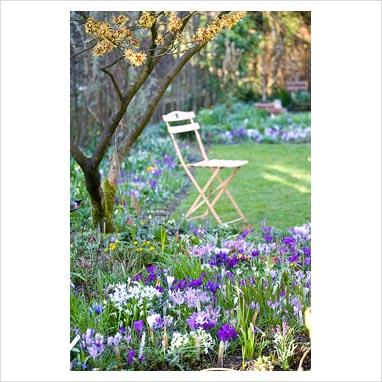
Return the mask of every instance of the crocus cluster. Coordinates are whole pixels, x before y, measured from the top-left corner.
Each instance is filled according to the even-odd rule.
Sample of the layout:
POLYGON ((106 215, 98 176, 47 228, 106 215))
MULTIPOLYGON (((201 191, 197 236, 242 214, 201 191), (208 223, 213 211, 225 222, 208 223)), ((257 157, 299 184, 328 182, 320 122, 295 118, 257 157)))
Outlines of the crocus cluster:
POLYGON ((143 285, 137 281, 133 281, 130 285, 122 283, 114 285, 108 288, 112 290, 109 295, 109 299, 118 309, 122 310, 123 306, 133 300, 139 307, 145 304, 149 306, 152 301, 156 298, 161 296, 161 292, 157 289, 149 285, 143 285))
POLYGON ((96 359, 99 355, 103 353, 105 349, 104 342, 104 336, 98 333, 94 334, 94 329, 88 328, 85 333, 81 335, 80 347, 88 352, 89 355, 94 359, 96 359))
POLYGON ((197 288, 188 288, 182 291, 180 289, 170 293, 170 299, 174 305, 180 305, 184 304, 191 308, 195 307, 199 307, 203 304, 209 303, 211 299, 210 293, 201 289, 197 288))
POLYGON ((277 125, 273 125, 270 127, 266 127, 263 133, 256 129, 246 129, 245 127, 241 127, 220 133, 218 137, 218 142, 225 144, 232 144, 248 140, 254 141, 260 143, 262 142, 287 143, 291 142, 296 143, 310 142, 311 132, 311 127, 304 127, 297 125, 293 125, 286 128, 277 125))
POLYGON ((209 330, 213 328, 217 323, 220 313, 219 315, 220 310, 219 308, 215 309, 211 307, 208 308, 208 309, 204 311, 194 312, 187 320, 188 326, 189 324, 190 329, 194 330, 200 328, 205 330, 209 330))

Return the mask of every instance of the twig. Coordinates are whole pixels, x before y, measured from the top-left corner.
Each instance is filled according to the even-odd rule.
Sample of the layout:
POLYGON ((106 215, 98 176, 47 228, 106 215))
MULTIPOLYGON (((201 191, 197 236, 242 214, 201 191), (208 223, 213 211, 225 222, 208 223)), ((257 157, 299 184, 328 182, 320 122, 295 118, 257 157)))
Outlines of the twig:
POLYGON ((93 44, 87 48, 77 53, 74 54, 69 58, 72 59, 81 54, 93 48, 98 44, 96 43, 93 44))

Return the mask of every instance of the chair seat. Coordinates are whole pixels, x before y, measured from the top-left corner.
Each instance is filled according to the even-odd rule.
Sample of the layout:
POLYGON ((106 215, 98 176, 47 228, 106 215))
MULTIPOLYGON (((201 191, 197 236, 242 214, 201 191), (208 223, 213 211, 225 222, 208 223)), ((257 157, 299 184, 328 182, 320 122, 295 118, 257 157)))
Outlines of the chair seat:
POLYGON ((210 160, 204 160, 199 162, 186 164, 189 167, 195 167, 214 168, 235 168, 240 167, 247 164, 249 162, 245 160, 226 160, 212 159, 210 160))

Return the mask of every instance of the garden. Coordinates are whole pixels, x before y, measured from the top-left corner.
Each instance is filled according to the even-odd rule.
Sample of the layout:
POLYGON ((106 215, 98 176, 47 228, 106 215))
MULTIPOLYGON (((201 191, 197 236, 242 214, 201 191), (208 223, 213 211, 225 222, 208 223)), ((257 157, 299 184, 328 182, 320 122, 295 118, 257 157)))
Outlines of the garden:
MULTIPOLYGON (((162 370, 167 371, 212 370, 269 371, 310 370, 311 252, 310 198, 310 149, 311 125, 308 90, 288 92, 286 82, 289 73, 307 64, 307 33, 311 30, 308 12, 126 12, 72 12, 71 122, 70 303, 70 369, 74 371, 162 370), (237 224, 218 224, 211 215, 201 220, 188 220, 186 213, 198 193, 179 162, 173 143, 161 116, 174 110, 194 110, 208 157, 248 161, 228 188, 247 219, 237 224), (270 112, 254 104, 259 101, 272 103, 280 99, 284 107, 283 112, 270 112), (287 62, 291 55, 300 61, 298 68, 282 68, 281 59, 287 62), (281 42, 285 48, 283 55, 278 57, 281 42), (203 84, 208 84, 206 92, 200 91, 203 84)), ((188 164, 200 161, 200 155, 191 132, 179 136, 178 143, 188 164)), ((226 195, 217 202, 216 211, 226 222, 234 217, 235 211, 226 195)), ((202 186, 212 174, 199 167, 191 172, 202 186)))

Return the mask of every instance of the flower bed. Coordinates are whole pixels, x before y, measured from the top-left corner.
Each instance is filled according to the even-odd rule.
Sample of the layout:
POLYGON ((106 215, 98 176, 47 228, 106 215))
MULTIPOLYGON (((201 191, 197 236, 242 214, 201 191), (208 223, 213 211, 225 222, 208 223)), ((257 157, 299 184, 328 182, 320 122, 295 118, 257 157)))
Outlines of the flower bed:
POLYGON ((219 105, 211 109, 204 109, 199 112, 197 117, 202 126, 202 132, 204 140, 213 143, 233 144, 248 141, 254 141, 258 143, 301 143, 310 142, 310 113, 285 113, 275 116, 273 115, 269 116, 262 110, 256 109, 253 105, 237 102, 230 108, 219 105))
POLYGON ((106 241, 103 250, 109 254, 111 263, 118 261, 117 247, 129 258, 139 248, 151 246, 151 252, 157 254, 156 260, 123 275, 114 273, 112 277, 101 274, 102 267, 98 265, 95 286, 89 293, 72 284, 72 337, 80 336, 80 340, 71 351, 71 369, 77 370, 196 370, 215 366, 242 369, 292 370, 297 368, 298 363, 309 342, 303 316, 306 307, 310 306, 310 225, 292 228, 287 234, 276 233, 271 227, 263 227, 261 235, 246 231, 236 235, 217 232, 213 235, 202 229, 168 238, 163 227, 158 239, 151 242, 135 240, 131 248, 122 241, 106 241), (117 243, 115 247, 110 248, 110 243, 117 243))

